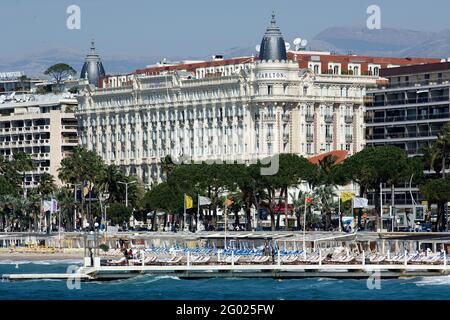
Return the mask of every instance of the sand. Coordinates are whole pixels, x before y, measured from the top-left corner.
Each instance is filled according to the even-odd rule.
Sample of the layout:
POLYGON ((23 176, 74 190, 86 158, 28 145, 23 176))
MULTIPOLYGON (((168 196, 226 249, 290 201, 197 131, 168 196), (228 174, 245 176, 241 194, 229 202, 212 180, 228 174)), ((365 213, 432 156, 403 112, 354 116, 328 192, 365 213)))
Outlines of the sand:
POLYGON ((0 253, 0 265, 4 261, 37 261, 54 260, 58 261, 71 260, 79 260, 81 263, 83 259, 83 252, 67 253, 6 253, 2 252, 4 253, 0 253))

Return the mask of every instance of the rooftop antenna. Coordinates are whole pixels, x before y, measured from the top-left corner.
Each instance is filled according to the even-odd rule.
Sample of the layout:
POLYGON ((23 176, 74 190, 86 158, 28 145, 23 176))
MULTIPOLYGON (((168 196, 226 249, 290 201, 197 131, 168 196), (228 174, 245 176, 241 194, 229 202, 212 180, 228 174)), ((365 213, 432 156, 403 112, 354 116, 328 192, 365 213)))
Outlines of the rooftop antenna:
POLYGON ((308 46, 308 41, 305 39, 304 38, 301 42, 300 46, 304 49, 306 49, 307 44, 308 46))
POLYGON ((293 41, 293 43, 295 47, 295 51, 298 51, 300 49, 302 40, 301 38, 295 38, 293 41))

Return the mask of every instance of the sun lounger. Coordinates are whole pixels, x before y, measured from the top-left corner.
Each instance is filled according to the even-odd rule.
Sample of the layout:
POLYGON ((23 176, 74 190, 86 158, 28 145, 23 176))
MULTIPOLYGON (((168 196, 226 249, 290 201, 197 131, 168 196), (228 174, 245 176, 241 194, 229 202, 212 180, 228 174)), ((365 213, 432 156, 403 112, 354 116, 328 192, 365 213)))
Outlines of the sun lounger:
POLYGON ((224 261, 224 262, 228 264, 237 263, 240 259, 241 257, 240 256, 236 256, 232 257, 233 256, 227 256, 224 261))
POLYGON ((268 262, 270 258, 270 256, 258 256, 254 258, 251 261, 251 263, 258 263, 256 264, 264 263, 268 262))
POLYGON ((286 256, 281 258, 281 262, 284 264, 291 264, 297 261, 298 260, 298 256, 286 256))
POLYGON ((162 262, 164 264, 168 264, 172 265, 177 264, 180 262, 181 262, 182 258, 181 256, 179 257, 178 257, 175 256, 167 260, 159 260, 159 262, 162 262))
POLYGON ((209 262, 211 258, 210 256, 201 256, 197 257, 192 261, 190 261, 191 263, 196 264, 205 264, 209 262))
POLYGON ((122 259, 116 260, 112 260, 107 262, 107 265, 113 266, 126 265, 127 265, 127 259, 124 257, 120 258, 122 259))

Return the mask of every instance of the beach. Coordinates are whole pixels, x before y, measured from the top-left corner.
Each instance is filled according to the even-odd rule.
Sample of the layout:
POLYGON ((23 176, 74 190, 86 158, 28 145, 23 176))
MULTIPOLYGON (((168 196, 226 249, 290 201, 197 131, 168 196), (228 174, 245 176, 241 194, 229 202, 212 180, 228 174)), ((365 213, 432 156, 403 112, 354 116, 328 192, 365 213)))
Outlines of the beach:
POLYGON ((79 260, 81 263, 83 259, 83 252, 74 252, 70 253, 66 252, 48 253, 12 253, 0 252, 0 263, 7 261, 18 261, 16 262, 25 261, 37 261, 52 260, 56 261, 73 260, 79 260))

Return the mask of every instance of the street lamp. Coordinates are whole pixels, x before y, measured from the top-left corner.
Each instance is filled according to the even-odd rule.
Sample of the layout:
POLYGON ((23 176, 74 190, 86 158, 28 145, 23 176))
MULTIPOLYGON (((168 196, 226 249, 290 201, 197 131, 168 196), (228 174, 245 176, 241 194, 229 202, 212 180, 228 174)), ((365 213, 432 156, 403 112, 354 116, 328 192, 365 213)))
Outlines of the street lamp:
POLYGON ((126 207, 128 207, 128 185, 131 184, 136 183, 136 181, 126 182, 119 182, 121 181, 117 182, 117 183, 126 185, 125 186, 126 196, 125 194, 126 198, 126 207))

